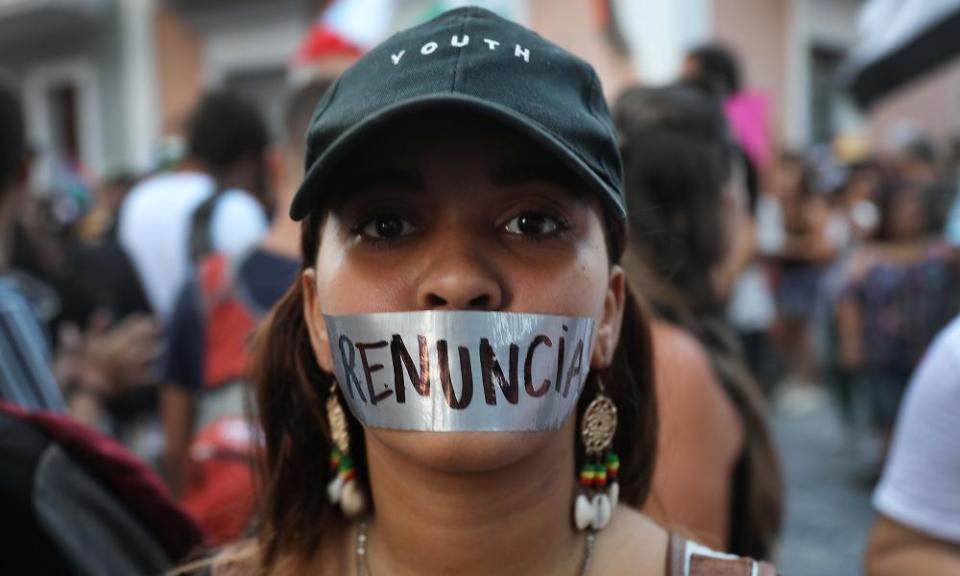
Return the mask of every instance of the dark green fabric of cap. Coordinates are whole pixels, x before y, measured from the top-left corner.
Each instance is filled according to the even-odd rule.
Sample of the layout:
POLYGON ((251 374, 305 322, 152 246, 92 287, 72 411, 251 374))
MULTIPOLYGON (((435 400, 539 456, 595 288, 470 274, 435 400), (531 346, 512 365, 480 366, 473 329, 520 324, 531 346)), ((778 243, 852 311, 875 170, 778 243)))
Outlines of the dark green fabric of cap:
POLYGON ((554 154, 604 200, 604 204, 617 219, 624 220, 626 211, 622 186, 622 168, 615 132, 598 78, 589 64, 527 29, 481 8, 469 7, 452 10, 428 22, 394 35, 373 49, 342 74, 320 102, 307 133, 306 176, 293 201, 290 216, 299 221, 317 207, 329 187, 324 184, 344 157, 367 137, 399 117, 430 109, 459 109, 484 115, 520 131, 554 154))

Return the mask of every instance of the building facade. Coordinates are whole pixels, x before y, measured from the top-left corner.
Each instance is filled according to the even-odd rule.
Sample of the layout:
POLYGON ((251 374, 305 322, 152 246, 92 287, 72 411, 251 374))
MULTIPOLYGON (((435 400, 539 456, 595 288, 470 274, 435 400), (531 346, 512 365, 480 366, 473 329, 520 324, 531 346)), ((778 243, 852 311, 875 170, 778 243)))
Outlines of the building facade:
MULTIPOLYGON (((289 65, 299 43, 329 0, 0 0, 0 80, 16 87, 25 103, 31 141, 38 156, 37 187, 48 188, 65 165, 95 177, 121 170, 137 172, 152 168, 162 143, 182 133, 190 111, 206 89, 224 88, 236 91, 259 106, 275 129, 279 124, 289 65)), ((864 116, 857 112, 834 83, 835 74, 856 39, 854 33, 862 0, 505 0, 474 0, 520 21, 594 64, 611 100, 629 83, 666 83, 677 77, 684 54, 691 46, 714 39, 731 46, 741 59, 746 85, 763 91, 769 99, 776 140, 797 148, 829 140, 838 133, 864 131, 881 141, 891 125, 906 119, 940 139, 960 129, 960 63, 951 63, 886 99, 864 116), (611 43, 607 21, 611 16, 623 39, 611 43)), ((390 6, 388 32, 404 27, 446 7, 468 3, 460 0, 353 0, 367 6, 390 6)))
POLYGON ((51 186, 59 173, 66 170, 95 175, 121 168, 147 166, 154 135, 152 93, 153 70, 148 59, 150 53, 148 0, 4 0, 0 5, 0 80, 20 93, 28 123, 29 138, 36 155, 36 186, 41 189, 51 186))

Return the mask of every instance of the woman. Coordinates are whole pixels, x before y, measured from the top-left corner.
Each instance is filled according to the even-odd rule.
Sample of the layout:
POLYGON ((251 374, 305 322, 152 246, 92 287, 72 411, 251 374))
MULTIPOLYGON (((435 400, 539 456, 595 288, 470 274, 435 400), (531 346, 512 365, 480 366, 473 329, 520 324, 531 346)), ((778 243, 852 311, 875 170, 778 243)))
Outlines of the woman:
POLYGON ((691 553, 701 567, 720 561, 691 543, 682 541, 616 500, 640 505, 649 486, 656 430, 648 330, 618 263, 624 239, 624 208, 616 143, 598 81, 591 67, 527 30, 477 8, 462 8, 390 38, 345 72, 319 105, 308 137, 306 178, 290 214, 303 221, 304 274, 277 308, 262 337, 255 379, 266 452, 264 507, 256 541, 234 554, 240 574, 666 574, 669 552, 678 555, 670 569, 682 572, 691 553), (524 331, 533 325, 554 327, 549 336, 524 331), (479 342, 479 364, 475 350, 457 340, 479 342))
POLYGON ((629 221, 633 234, 625 260, 631 282, 649 299, 655 311, 653 326, 658 410, 661 426, 652 492, 644 510, 668 526, 685 529, 711 545, 740 554, 766 558, 772 554, 780 523, 781 497, 779 469, 766 423, 761 390, 750 374, 736 337, 725 322, 725 293, 721 279, 731 257, 736 257, 735 243, 746 209, 736 152, 729 140, 722 111, 712 99, 686 86, 651 89, 633 88, 618 99, 615 115, 621 134, 626 186, 631 207, 629 221))
POLYGON ((881 438, 884 456, 888 448, 901 399, 910 377, 934 337, 960 309, 960 272, 948 246, 939 235, 942 225, 935 186, 911 182, 889 181, 881 188, 879 196, 879 220, 876 239, 855 250, 847 263, 845 280, 837 306, 837 323, 841 364, 848 373, 856 374, 865 385, 873 423, 881 438))
POLYGON ((781 156, 776 184, 782 207, 784 242, 777 255, 779 282, 777 298, 779 310, 778 333, 779 347, 785 363, 786 374, 784 392, 784 402, 787 409, 801 413, 816 405, 820 396, 816 383, 819 377, 810 331, 810 319, 814 317, 823 274, 826 266, 836 258, 838 247, 829 233, 829 205, 825 196, 817 191, 813 169, 802 156, 787 153, 781 156))

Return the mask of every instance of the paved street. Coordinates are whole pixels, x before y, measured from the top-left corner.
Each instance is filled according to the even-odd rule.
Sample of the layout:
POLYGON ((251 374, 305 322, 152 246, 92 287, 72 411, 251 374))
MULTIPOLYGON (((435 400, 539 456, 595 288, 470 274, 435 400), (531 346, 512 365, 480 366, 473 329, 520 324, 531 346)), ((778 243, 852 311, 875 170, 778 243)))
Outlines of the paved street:
POLYGON ((845 447, 842 430, 830 404, 825 404, 803 416, 788 415, 782 410, 776 410, 773 422, 788 481, 788 507, 781 552, 778 561, 779 571, 786 576, 854 576, 862 573, 862 555, 873 518, 873 512, 869 502, 875 467, 870 465, 851 447, 845 447))

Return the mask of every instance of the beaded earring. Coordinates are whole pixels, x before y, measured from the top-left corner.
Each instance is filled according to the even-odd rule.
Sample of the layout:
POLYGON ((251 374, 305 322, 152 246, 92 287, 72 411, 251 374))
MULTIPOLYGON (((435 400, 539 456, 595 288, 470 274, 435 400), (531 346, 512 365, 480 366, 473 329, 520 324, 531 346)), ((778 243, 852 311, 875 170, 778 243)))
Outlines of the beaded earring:
POLYGON ((327 403, 327 416, 333 444, 329 460, 331 471, 335 476, 329 483, 327 487, 327 495, 332 503, 338 504, 343 514, 349 518, 356 518, 362 515, 366 509, 366 499, 356 480, 356 472, 350 453, 350 443, 347 425, 347 421, 338 397, 337 385, 335 381, 331 386, 327 403))
POLYGON ((575 526, 580 530, 600 530, 608 525, 619 500, 619 485, 617 481, 620 463, 618 456, 611 448, 617 425, 617 410, 615 404, 606 394, 602 381, 598 377, 597 384, 598 388, 597 395, 590 403, 584 413, 580 433, 585 452, 584 462, 579 475, 580 491, 575 500, 574 513, 575 526))

